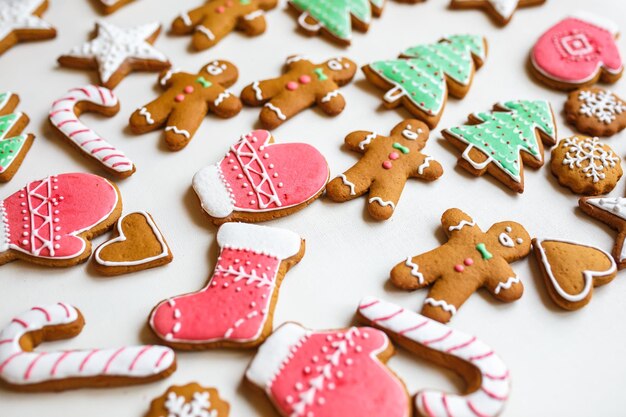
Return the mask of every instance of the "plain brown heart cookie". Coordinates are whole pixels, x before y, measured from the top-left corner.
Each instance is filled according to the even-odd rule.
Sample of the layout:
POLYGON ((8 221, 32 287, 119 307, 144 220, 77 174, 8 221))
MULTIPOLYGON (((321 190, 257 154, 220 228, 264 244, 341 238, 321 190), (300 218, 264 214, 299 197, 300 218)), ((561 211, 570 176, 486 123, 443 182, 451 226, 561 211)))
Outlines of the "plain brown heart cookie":
POLYGON ((93 262, 97 271, 104 275, 112 276, 160 266, 164 265, 172 261, 173 257, 165 239, 152 218, 148 213, 140 211, 128 214, 119 219, 116 229, 118 236, 104 243, 98 247, 93 258, 93 262))
POLYGON ((594 287, 606 284, 613 280, 617 272, 617 268, 614 260, 608 253, 595 247, 563 240, 553 239, 532 239, 533 247, 549 293, 554 302, 561 307, 568 310, 576 310, 585 306, 591 299, 594 287))

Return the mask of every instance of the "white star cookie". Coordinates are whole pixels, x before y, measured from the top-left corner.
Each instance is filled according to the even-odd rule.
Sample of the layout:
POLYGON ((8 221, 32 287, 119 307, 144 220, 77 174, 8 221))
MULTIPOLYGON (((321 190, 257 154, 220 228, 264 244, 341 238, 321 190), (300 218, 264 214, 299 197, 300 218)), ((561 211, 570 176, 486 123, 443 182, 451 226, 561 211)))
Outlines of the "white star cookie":
POLYGON ((135 0, 99 0, 100 8, 104 14, 110 14, 114 12, 123 6, 130 3, 135 0))
POLYGON ((58 60, 61 65, 74 68, 85 69, 98 69, 100 84, 108 88, 112 89, 128 74, 133 70, 161 71, 170 67, 171 65, 167 57, 152 45, 160 33, 161 27, 158 22, 138 26, 126 29, 120 28, 105 22, 98 22, 96 28, 97 35, 94 39, 70 50, 67 54, 61 56, 58 60))
POLYGON ((48 6, 48 0, 0 0, 0 55, 17 43, 21 41, 28 41, 55 38, 57 31, 40 17, 44 13, 48 6))
POLYGON ((451 0, 450 7, 456 9, 479 8, 483 9, 499 24, 503 26, 509 23, 518 7, 523 7, 534 6, 543 4, 546 0, 451 0))

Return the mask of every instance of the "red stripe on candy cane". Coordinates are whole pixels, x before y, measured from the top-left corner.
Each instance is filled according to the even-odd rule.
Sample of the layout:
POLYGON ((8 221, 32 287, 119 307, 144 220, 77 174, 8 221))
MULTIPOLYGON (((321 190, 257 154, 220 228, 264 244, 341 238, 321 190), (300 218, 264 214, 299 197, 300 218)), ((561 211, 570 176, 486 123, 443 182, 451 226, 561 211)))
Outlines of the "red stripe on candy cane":
POLYGON ((494 354, 494 351, 490 351, 490 352, 484 354, 473 356, 467 359, 470 361, 472 361, 472 362, 481 360, 491 356, 494 354))
POLYGON ((404 310, 405 309, 401 308, 399 310, 390 315, 374 319, 373 322, 374 323, 378 323, 389 320, 395 317, 403 312, 404 310))
POLYGON ((107 161, 109 159, 119 157, 124 157, 124 155, 120 154, 112 154, 108 155, 101 159, 104 161, 107 161))
POLYGON ((129 368, 129 371, 133 371, 134 368, 136 364, 139 360, 142 355, 146 352, 152 348, 152 346, 145 346, 137 355, 133 361, 132 362, 129 368))
POLYGON ((481 417, 491 417, 490 415, 480 412, 473 404, 469 399, 467 402, 468 407, 476 416, 481 417))
POLYGON ((12 321, 12 323, 15 323, 20 325, 26 329, 29 327, 28 323, 27 323, 20 319, 16 318, 15 317, 12 321))
MULTIPOLYGON (((102 89, 98 87, 96 87, 101 99, 103 105, 106 105, 106 99, 103 94, 102 89)), ((111 91, 111 95, 112 97, 112 93, 111 91)))
POLYGON ((23 378, 26 382, 30 377, 32 371, 37 363, 41 358, 47 354, 46 352, 42 352, 34 358, 28 366, 24 374, 23 378))
POLYGON ((70 112, 72 110, 68 109, 61 109, 49 113, 49 117, 51 118, 60 113, 66 112, 70 112))
POLYGON ((448 417, 454 417, 449 407, 446 394, 444 392, 442 395, 442 400, 443 406, 445 410, 448 417))
POLYGON ((107 360, 107 361, 103 369, 102 373, 105 374, 108 372, 109 368, 117 356, 118 356, 127 348, 123 347, 119 349, 107 360))
POLYGON ((113 147, 108 146, 110 147, 106 147, 96 148, 91 151, 92 155, 93 154, 103 151, 108 150, 114 151, 117 149, 113 147))
POLYGON ((70 351, 66 351, 60 356, 54 364, 50 372, 50 376, 54 377, 56 374, 57 369, 60 363, 68 356, 74 352, 70 351))
POLYGON ((124 166, 131 165, 131 163, 127 162, 117 162, 119 163, 115 163, 111 166, 114 168, 120 166, 124 166))
POLYGON ((420 328, 428 324, 428 322, 427 320, 417 325, 410 327, 399 332, 400 335, 404 335, 420 328))
POLYGON ((450 353, 460 349, 462 349, 469 346, 474 343, 477 339, 476 337, 472 337, 469 341, 463 343, 456 346, 450 348, 446 350, 446 353, 450 353))
POLYGON ((5 340, 0 340, 0 345, 9 343, 13 342, 13 339, 3 339, 5 340))
POLYGON ((502 375, 496 376, 486 373, 483 374, 483 376, 491 380, 495 380, 500 381, 508 379, 510 374, 508 370, 502 375))
POLYGON ((99 349, 94 349, 87 355, 81 363, 79 367, 79 372, 82 372, 89 360, 98 352, 99 352, 99 349))
POLYGON ((58 104, 67 101, 75 102, 76 100, 76 98, 74 97, 65 97, 63 98, 62 98, 53 102, 53 107, 54 107, 58 104))
POLYGON ((103 141, 103 139, 99 138, 95 138, 97 139, 93 139, 87 140, 81 143, 80 146, 84 146, 90 143, 95 142, 103 141))
POLYGON ((496 399, 494 400, 504 401, 508 399, 508 396, 504 395, 506 396, 499 395, 491 391, 484 387, 484 386, 485 385, 481 386, 481 390, 491 398, 496 399))
POLYGON ((428 415, 430 417, 437 417, 431 409, 426 400, 426 396, 422 396, 422 404, 424 409, 428 415))
POLYGON ((365 304, 359 306, 359 309, 362 310, 366 309, 375 305, 379 303, 378 299, 377 301, 376 299, 375 301, 365 304))
POLYGON ((440 337, 422 342, 423 345, 427 346, 430 344, 431 344, 443 341, 451 335, 453 331, 451 330, 450 329, 447 333, 440 337))
POLYGON ((1 374, 6 366, 15 358, 25 353, 26 352, 20 351, 18 352, 17 352, 8 357, 5 361, 0 364, 0 374, 1 374))
POLYGON ((35 307, 31 309, 34 311, 38 311, 44 314, 46 318, 46 321, 50 322, 51 321, 51 317, 48 311, 41 307, 35 307))
POLYGON ((68 136, 71 138, 76 135, 83 133, 90 132, 90 129, 81 129, 79 130, 78 130, 71 132, 68 136))
POLYGON ((62 303, 58 303, 58 305, 62 307, 65 311, 66 313, 66 317, 69 318, 71 314, 70 315, 70 311, 69 309, 66 305, 62 303))
POLYGON ((69 119, 71 120, 66 120, 62 122, 61 122, 56 126, 59 128, 69 123, 75 123, 80 122, 76 119, 69 119))
POLYGON ((169 353, 169 351, 164 351, 157 361, 154 366, 156 368, 158 368, 162 362, 169 353))

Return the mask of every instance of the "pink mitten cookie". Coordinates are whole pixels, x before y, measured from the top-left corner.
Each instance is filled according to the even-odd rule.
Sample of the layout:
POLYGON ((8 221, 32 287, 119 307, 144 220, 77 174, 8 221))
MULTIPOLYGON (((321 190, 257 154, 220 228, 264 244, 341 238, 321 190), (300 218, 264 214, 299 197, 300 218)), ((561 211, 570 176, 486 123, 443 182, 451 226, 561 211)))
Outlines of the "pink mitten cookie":
POLYGON ((360 303, 357 313, 358 319, 366 324, 384 330, 392 340, 423 359, 449 369, 462 377, 467 386, 465 395, 448 394, 435 390, 422 390, 415 395, 415 406, 419 416, 432 417, 494 417, 500 415, 508 399, 511 387, 509 371, 504 363, 497 355, 492 348, 476 338, 391 303, 371 297, 365 297, 360 303))
POLYGON ((257 130, 243 136, 230 148, 225 157, 217 164, 206 167, 196 173, 193 179, 193 187, 200 200, 202 207, 216 226, 231 221, 256 222, 270 220, 289 215, 305 207, 321 195, 329 177, 329 170, 327 162, 317 149, 310 145, 301 143, 276 144, 269 131, 257 130))
POLYGON ((82 173, 70 173, 51 176, 28 184, 23 188, 0 202, 0 265, 19 259, 41 265, 58 267, 73 266, 88 259, 91 252, 90 239, 103 233, 111 228, 120 216, 122 208, 121 196, 116 186, 104 178, 95 175, 82 173))
POLYGON ((622 59, 616 41, 619 35, 619 30, 617 25, 603 18, 585 13, 578 13, 572 17, 566 18, 552 27, 541 36, 531 51, 530 58, 532 72, 538 80, 550 87, 562 90, 570 90, 594 84, 599 81, 607 83, 614 83, 621 77, 623 70, 622 59))
POLYGON ((118 348, 38 352, 33 350, 43 342, 73 338, 80 334, 85 324, 85 320, 79 310, 65 303, 58 303, 34 308, 17 316, 5 327, 0 331, 0 383, 8 389, 27 392, 56 391, 93 387, 112 387, 146 383, 166 378, 176 370, 176 354, 169 348, 160 346, 127 346, 118 348))
POLYGON ((112 90, 121 82, 124 77, 134 70, 151 71, 159 71, 171 67, 170 63, 165 55, 156 49, 153 45, 161 31, 161 25, 157 22, 142 25, 124 29, 100 20, 96 25, 96 37, 80 46, 74 47, 67 53, 58 58, 59 65, 80 69, 97 69, 99 76, 99 84, 112 90))
POLYGON ((206 287, 196 292, 171 298, 162 302, 153 309, 149 319, 149 325, 158 338, 168 345, 185 350, 197 350, 224 347, 246 348, 258 346, 271 333, 273 325, 273 312, 278 300, 278 290, 287 271, 301 260, 305 252, 304 240, 294 233, 286 230, 239 223, 230 223, 222 226, 217 233, 217 241, 221 251, 213 275, 206 287))
POLYGON ((409 398, 403 383, 385 364, 395 351, 384 332, 368 327, 352 327, 348 329, 321 331, 308 330, 296 323, 288 322, 276 330, 261 347, 246 371, 246 380, 267 394, 282 417, 296 417, 379 416, 382 410, 385 417, 408 417, 412 413, 409 398))
POLYGON ((49 39, 56 37, 56 31, 51 25, 44 21, 41 17, 48 7, 48 0, 4 0, 0 2, 0 55, 19 42, 49 39))
POLYGON ((76 88, 68 91, 68 93, 54 102, 49 113, 49 121, 56 131, 76 149, 80 151, 83 155, 96 161, 108 172, 121 178, 127 178, 135 172, 135 167, 132 161, 120 150, 110 144, 97 133, 81 122, 78 118, 83 112, 94 112, 111 117, 119 112, 120 106, 117 96, 109 89, 92 85, 88 85, 81 88, 76 88))

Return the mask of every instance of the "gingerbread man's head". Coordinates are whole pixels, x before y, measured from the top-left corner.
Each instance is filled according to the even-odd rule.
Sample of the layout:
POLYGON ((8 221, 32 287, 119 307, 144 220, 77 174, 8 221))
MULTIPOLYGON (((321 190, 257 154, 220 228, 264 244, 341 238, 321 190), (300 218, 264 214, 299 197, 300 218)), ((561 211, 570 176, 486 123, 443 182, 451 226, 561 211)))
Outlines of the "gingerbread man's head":
POLYGON ((401 137, 408 142, 411 148, 419 150, 423 149, 429 137, 430 130, 426 124, 416 119, 408 119, 403 121, 394 127, 391 133, 392 136, 397 137, 401 137))
POLYGON ((515 222, 507 221, 494 224, 485 234, 487 247, 494 255, 502 257, 509 262, 515 261, 528 255, 531 248, 531 240, 530 236, 526 230, 521 224, 515 222))
POLYGON ((356 63, 349 59, 344 57, 337 57, 329 60, 322 64, 327 75, 340 86, 344 85, 351 81, 356 73, 357 67, 356 63))
POLYGON ((200 74, 205 74, 209 76, 214 81, 227 87, 233 84, 238 78, 238 70, 236 66, 231 63, 227 61, 221 60, 214 60, 203 67, 200 74))

